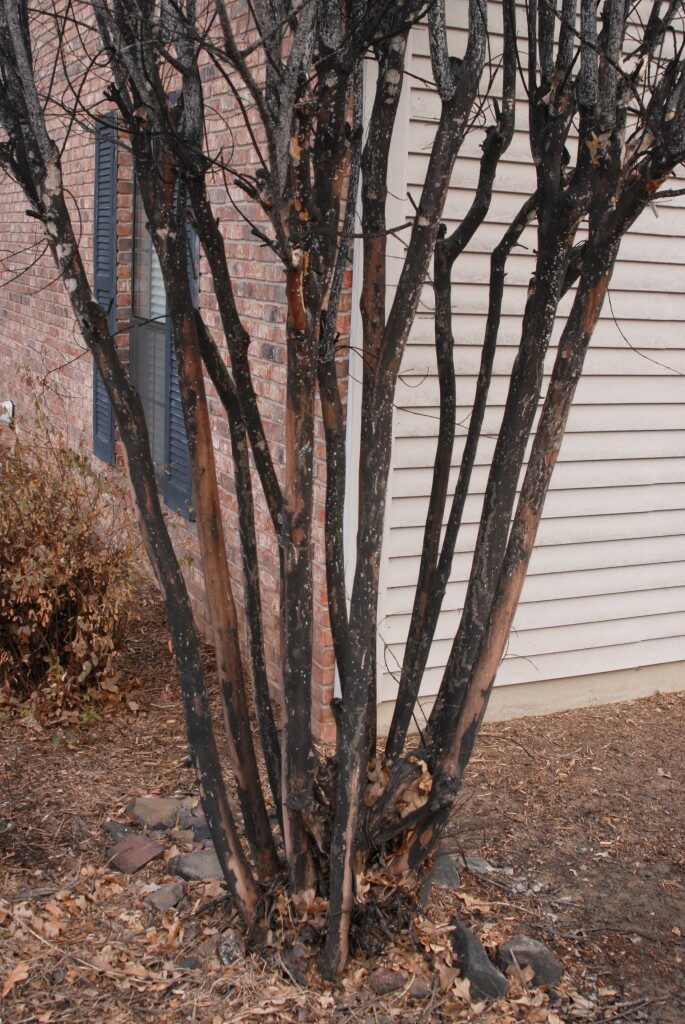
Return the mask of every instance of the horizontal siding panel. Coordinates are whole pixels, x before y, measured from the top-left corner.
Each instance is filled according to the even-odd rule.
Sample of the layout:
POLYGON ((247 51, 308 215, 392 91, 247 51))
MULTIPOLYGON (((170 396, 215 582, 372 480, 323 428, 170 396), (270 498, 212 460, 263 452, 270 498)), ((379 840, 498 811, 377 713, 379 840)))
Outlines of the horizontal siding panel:
MULTIPOLYGON (((648 211, 640 217, 631 230, 636 234, 659 235, 682 237, 685 226, 685 207, 674 205, 670 200, 667 208, 662 208, 658 217, 648 211)), ((493 197, 489 215, 489 222, 507 227, 525 197, 517 193, 507 184, 508 191, 496 193, 493 197)), ((448 225, 462 218, 470 207, 472 195, 468 190, 450 189, 445 205, 444 218, 448 225)), ((419 191, 414 188, 413 193, 419 191)))
MULTIPOLYGON (((575 614, 573 621, 591 621, 593 616, 583 608, 589 597, 612 597, 615 615, 621 616, 621 603, 632 595, 642 592, 644 613, 649 612, 651 592, 659 592, 664 588, 685 587, 685 562, 668 561, 664 563, 559 572, 527 577, 521 599, 521 608, 532 605, 531 612, 543 625, 547 603, 551 606, 564 601, 573 601, 579 608, 574 614, 568 606, 554 613, 567 616, 575 614)), ((408 615, 411 610, 409 595, 413 595, 413 580, 411 586, 391 586, 388 590, 387 615, 408 615)), ((458 612, 462 608, 466 590, 466 581, 455 581, 448 584, 443 606, 445 613, 458 612)), ((387 619, 382 632, 392 627, 387 619)))
MULTIPOLYGON (((553 491, 572 491, 597 487, 650 486, 666 483, 685 483, 685 458, 654 458, 623 460, 608 460, 588 462, 560 462, 555 468, 551 486, 553 491)), ((396 469, 394 476, 393 493, 399 498, 429 493, 432 480, 432 471, 428 469, 396 469)), ((471 493, 484 494, 488 477, 488 467, 478 466, 473 469, 471 480, 471 493)), ((459 468, 453 466, 450 477, 450 493, 454 492, 459 468)))
MULTIPOLYGON (((644 352, 643 361, 648 362, 647 355, 652 355, 651 350, 682 350, 683 324, 676 318, 659 322, 623 317, 619 324, 612 319, 600 320, 593 336, 590 351, 605 347, 630 350, 638 349, 637 356, 644 352)), ((463 348, 471 345, 482 346, 487 310, 462 308, 462 300, 459 296, 459 304, 454 307, 452 325, 457 353, 463 348)), ((434 345, 434 325, 432 312, 420 309, 414 324, 411 343, 406 348, 406 359, 410 358, 414 341, 423 346, 434 345)), ((520 318, 512 314, 503 314, 498 339, 498 348, 520 345, 520 318)), ((553 344, 558 340, 563 324, 557 322, 552 337, 553 344)))
MULTIPOLYGON (((560 624, 550 629, 540 629, 524 630, 515 628, 512 632, 507 650, 507 658, 537 659, 542 656, 554 654, 566 654, 589 647, 594 650, 626 643, 642 642, 685 635, 685 612, 681 610, 669 614, 659 615, 639 615, 633 618, 586 622, 575 625, 560 624)), ((451 639, 436 640, 432 647, 428 668, 445 667, 453 643, 451 639)), ((402 658, 403 644, 390 644, 390 653, 393 660, 402 658)))
MULTIPOLYGON (((518 205, 535 190, 536 182, 534 167, 530 159, 530 151, 527 130, 527 106, 519 101, 516 114, 516 129, 510 146, 499 164, 495 180, 495 189, 519 196, 518 205)), ((439 102, 434 93, 423 92, 412 89, 411 105, 418 131, 411 133, 411 146, 407 162, 407 184, 412 193, 420 191, 423 187, 439 116, 439 102)), ((481 133, 474 133, 466 143, 456 160, 451 181, 450 193, 465 191, 472 197, 478 179, 482 137, 481 133)), ((664 199, 660 210, 648 209, 640 216, 657 220, 670 210, 685 208, 685 196, 664 199)))
MULTIPOLYGON (((611 622, 617 619, 636 619, 645 615, 650 617, 682 613, 685 606, 685 587, 661 587, 647 592, 643 591, 608 595, 587 595, 582 603, 573 598, 542 602, 531 602, 522 604, 517 612, 516 623, 517 634, 527 631, 551 630, 568 625, 581 625, 591 622, 611 622)), ((382 627, 383 638, 386 643, 395 644, 404 642, 409 624, 409 615, 396 615, 382 627)), ((436 632, 436 639, 452 639, 456 632, 458 613, 456 609, 444 614, 436 632)))
MULTIPOLYGON (((685 265, 685 253, 679 237, 662 235, 636 235, 631 232, 621 241, 619 265, 626 260, 641 264, 657 263, 675 267, 685 265)), ((502 226, 487 222, 480 227, 465 250, 467 254, 484 254, 488 257, 503 235, 502 226)), ((516 250, 510 256, 506 267, 513 266, 518 259, 530 259, 529 252, 534 246, 536 233, 534 227, 528 227, 521 236, 522 251, 516 250)), ((668 206, 664 204, 659 213, 659 218, 668 217, 668 206)), ((641 217, 655 217, 653 211, 649 208, 641 217)), ((580 230, 579 238, 586 238, 586 231, 580 230)), ((454 274, 458 273, 456 264, 454 274)), ((684 177, 681 184, 685 184, 684 177)))
MULTIPOLYGON (((611 404, 652 404, 656 396, 665 405, 685 402, 685 378, 675 375, 653 376, 647 382, 643 376, 624 374, 620 376, 594 376, 590 373, 583 375, 578 386, 575 401, 576 406, 611 404)), ((396 403, 400 406, 410 405, 416 408, 437 407, 439 403, 439 386, 436 378, 430 376, 413 382, 401 376, 397 386, 396 403)), ((493 404, 504 404, 508 390, 509 377, 493 377, 489 394, 493 404)), ((459 387, 463 402, 470 403, 476 384, 476 376, 459 375, 459 387)), ((545 388, 544 384, 542 394, 544 399, 545 388)))
MULTIPOLYGON (((653 402, 646 405, 632 405, 618 404, 604 407, 590 406, 577 406, 571 410, 567 433, 600 431, 625 432, 630 435, 631 431, 659 431, 667 427, 679 430, 685 428, 685 407, 681 404, 666 407, 658 405, 653 402)), ((396 436, 434 437, 436 433, 439 411, 436 407, 415 408, 397 403, 394 418, 396 436)), ((498 430, 503 412, 503 406, 487 408, 483 424, 483 433, 493 435, 498 430)), ((459 403, 457 414, 457 432, 466 433, 468 420, 462 423, 468 411, 463 405, 459 403)))
MULTIPOLYGON (((500 686, 609 672, 644 666, 663 664, 685 660, 685 636, 672 637, 596 649, 589 648, 569 653, 546 655, 536 658, 534 665, 524 658, 505 658, 499 670, 496 685, 500 686)), ((442 668, 433 668, 426 671, 420 695, 425 696, 436 693, 442 676, 442 668)), ((394 699, 397 691, 397 683, 387 671, 382 678, 380 694, 382 700, 394 699)))
MULTIPOLYGON (((532 558, 529 571, 530 576, 571 570, 575 571, 668 562, 673 556, 674 550, 680 549, 685 559, 685 533, 660 537, 634 538, 585 543, 569 538, 567 543, 537 547, 532 558)), ((406 554, 392 559, 396 575, 388 579, 389 585, 402 585, 417 578, 423 535, 422 531, 416 531, 411 539, 411 548, 407 537, 406 554)), ((469 576, 472 558, 470 551, 462 551, 455 555, 451 576, 452 581, 465 581, 469 576)))
MULTIPOLYGON (((618 263, 611 281, 611 295, 624 291, 635 291, 677 296, 680 301, 674 303, 676 313, 680 313, 680 318, 685 320, 685 267, 683 263, 668 264, 663 260, 659 263, 640 263, 624 258, 618 263)), ((455 287, 455 296, 459 298, 459 285, 479 284, 489 279, 490 265, 490 254, 472 252, 464 259, 457 260, 452 277, 455 287)), ((509 288, 514 286, 527 289, 534 269, 534 256, 522 253, 514 255, 508 260, 506 281, 509 288)))
MULTIPOLYGON (((654 294, 634 291, 623 291, 610 289, 611 303, 606 302, 599 317, 604 320, 623 319, 635 319, 647 322, 669 320, 682 314, 681 296, 677 295, 673 297, 671 310, 671 298, 666 302, 655 303, 654 294)), ((482 284, 471 283, 461 291, 455 288, 454 297, 455 310, 461 313, 487 313, 489 292, 485 279, 482 284)), ((505 289, 502 304, 502 312, 506 315, 520 316, 525 306, 528 284, 513 284, 505 289)), ((433 312, 433 291, 431 285, 425 285, 421 294, 421 307, 423 312, 433 312)), ((572 296, 568 295, 566 305, 570 306, 572 296)), ((683 223, 683 231, 685 234, 685 217, 683 223)))
MULTIPOLYGON (((595 348, 588 351, 585 362, 585 373, 589 376, 636 376, 642 378, 652 376, 665 376, 685 378, 685 349, 671 351, 667 349, 651 350, 647 359, 642 351, 636 351, 626 346, 622 348, 595 348)), ((434 346, 416 342, 407 347, 401 369, 401 379, 406 381, 410 386, 417 383, 406 378, 436 376, 436 359, 434 346)), ((480 346, 457 346, 454 355, 456 372, 460 376, 475 377, 479 371, 481 358, 480 346)), ((505 348, 501 346, 495 354, 493 372, 495 376, 510 372, 518 347, 513 345, 505 348)), ((557 352, 551 348, 545 362, 545 371, 550 373, 557 352)))
MULTIPOLYGON (((663 430, 658 432, 636 431, 628 436, 625 431, 617 432, 572 433, 565 436, 560 456, 560 462, 577 462, 610 460, 649 459, 656 461, 665 458, 685 456, 685 430, 663 430)), ((398 469, 419 468, 428 468, 432 470, 435 445, 423 438, 403 437, 395 439, 394 464, 398 469)), ((487 436, 481 439, 477 455, 477 465, 489 465, 496 441, 494 437, 487 436)), ((456 439, 452 463, 458 466, 463 453, 464 439, 461 435, 456 439)), ((529 451, 532 443, 532 438, 528 446, 529 451)))
MULTIPOLYGON (((577 489, 572 500, 565 491, 551 491, 545 504, 545 514, 548 518, 567 517, 571 514, 583 516, 592 515, 604 515, 620 512, 638 513, 660 509, 682 509, 685 505, 685 484, 664 484, 657 487, 626 487, 577 489)), ((391 522, 403 525, 424 525, 428 499, 421 497, 403 498, 393 498, 391 516, 391 522)), ((464 522, 478 522, 482 496, 472 496, 467 499, 464 515, 464 522)))
MULTIPOLYGON (((674 543, 678 543, 683 529, 684 518, 680 509, 643 512, 639 517, 627 512, 604 516, 543 518, 539 528, 536 548, 540 550, 546 546, 588 544, 618 540, 625 541, 633 539, 668 537, 677 539, 674 543)), ((395 525, 393 529, 398 543, 398 558, 404 557, 404 552, 420 551, 424 531, 422 526, 406 527, 395 525)), ((457 546, 457 552, 467 552, 472 550, 475 543, 478 527, 476 523, 462 523, 457 546)))
MULTIPOLYGON (((467 5, 463 0, 448 0, 448 27, 447 31, 449 52, 457 56, 463 56, 466 41, 467 5)), ((490 46, 493 62, 500 56, 502 47, 501 43, 503 28, 501 5, 493 5, 488 8, 488 26, 491 37, 490 46)), ((526 7, 522 0, 516 0, 516 18, 519 38, 518 45, 520 63, 524 61, 528 51, 525 16, 526 7)), ((425 26, 421 25, 414 30, 412 49, 414 53, 429 55, 428 35, 425 26)), ((644 18, 644 11, 651 9, 645 4, 640 4, 640 13, 644 18)), ((670 39, 665 46, 672 47, 670 39)), ((632 25, 638 25, 634 19, 632 25)), ((635 12, 631 17, 636 18, 635 12)))

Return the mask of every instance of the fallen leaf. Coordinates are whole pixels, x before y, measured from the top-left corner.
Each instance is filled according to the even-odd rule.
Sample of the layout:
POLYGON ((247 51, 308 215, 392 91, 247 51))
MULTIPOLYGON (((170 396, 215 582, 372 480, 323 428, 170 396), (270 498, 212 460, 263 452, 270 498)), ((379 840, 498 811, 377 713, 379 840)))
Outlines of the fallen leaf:
POLYGON ((465 1002, 470 1002, 471 1000, 470 981, 465 978, 458 978, 453 981, 452 990, 453 994, 465 1002))
POLYGON ((460 972, 457 968, 450 967, 443 963, 437 963, 437 970, 440 992, 444 994, 452 987, 456 980, 460 978, 460 972))
POLYGON ((124 973, 133 977, 140 978, 147 978, 150 976, 150 972, 141 964, 130 961, 128 961, 123 968, 124 973))
POLYGON ((222 883, 218 878, 205 883, 203 891, 206 898, 218 898, 225 894, 225 892, 222 883))
POLYGON ((29 975, 29 966, 27 962, 22 961, 16 965, 7 977, 4 983, 0 997, 3 998, 9 994, 16 984, 27 979, 29 975))
POLYGON ((460 893, 459 898, 464 904, 468 908, 477 910, 482 912, 486 912, 490 910, 490 904, 471 896, 467 893, 460 893))

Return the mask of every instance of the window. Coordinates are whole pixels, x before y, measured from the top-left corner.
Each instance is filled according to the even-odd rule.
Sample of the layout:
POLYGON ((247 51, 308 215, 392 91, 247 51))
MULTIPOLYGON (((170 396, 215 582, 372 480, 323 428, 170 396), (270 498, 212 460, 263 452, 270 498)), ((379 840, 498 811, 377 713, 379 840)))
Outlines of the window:
MULTIPOLYGON (((133 324, 130 337, 130 366, 131 380, 141 398, 149 431, 151 451, 159 485, 166 503, 187 518, 193 518, 191 477, 188 448, 164 285, 159 261, 147 228, 147 221, 140 194, 136 188, 134 204, 133 273, 133 324)), ((197 297, 196 270, 198 261, 196 238, 189 228, 188 247, 193 294, 197 297)))
POLYGON ((131 379, 142 401, 149 433, 151 450, 159 482, 164 485, 166 442, 166 396, 167 332, 166 297, 159 261, 146 225, 146 218, 139 192, 136 188, 134 216, 133 269, 133 316, 135 325, 131 331, 130 360, 131 379))
MULTIPOLYGON (((108 116, 97 124, 95 144, 94 244, 94 295, 108 314, 110 331, 116 330, 116 127, 113 117, 108 116)), ((93 450, 96 457, 109 464, 113 464, 115 458, 113 410, 103 381, 94 362, 93 367, 93 401, 92 412, 93 434, 93 450)))

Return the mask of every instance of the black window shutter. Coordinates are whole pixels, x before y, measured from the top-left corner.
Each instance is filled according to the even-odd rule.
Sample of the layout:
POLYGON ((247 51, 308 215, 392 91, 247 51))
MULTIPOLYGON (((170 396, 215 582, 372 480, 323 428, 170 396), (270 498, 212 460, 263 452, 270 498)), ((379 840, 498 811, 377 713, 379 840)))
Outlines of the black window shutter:
MULTIPOLYGON (((167 420, 165 460, 166 474, 164 493, 165 503, 189 520, 195 519, 192 501, 192 480, 189 453, 180 389, 177 364, 172 338, 171 317, 167 315, 166 335, 167 345, 167 392, 166 415, 167 420)), ((192 226, 188 223, 187 234, 188 270, 193 302, 197 306, 199 302, 199 250, 197 236, 192 226)))
MULTIPOLYGON (((110 330, 116 330, 116 132, 113 115, 97 125, 95 149, 94 245, 94 281, 96 298, 108 313, 110 330)), ((100 373, 94 363, 93 374, 93 451, 98 458, 109 464, 113 464, 115 459, 114 438, 114 418, 112 406, 100 373)))

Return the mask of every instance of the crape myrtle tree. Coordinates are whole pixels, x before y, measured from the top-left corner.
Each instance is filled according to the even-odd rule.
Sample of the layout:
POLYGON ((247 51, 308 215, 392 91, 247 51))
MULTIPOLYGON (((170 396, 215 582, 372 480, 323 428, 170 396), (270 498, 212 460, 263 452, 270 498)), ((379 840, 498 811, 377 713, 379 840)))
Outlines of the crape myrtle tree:
MULTIPOLYGON (((164 598, 203 808, 235 908, 258 942, 270 911, 270 893, 286 881, 295 913, 327 905, 321 970, 336 979, 349 958, 351 923, 388 892, 388 929, 428 869, 461 785, 509 634, 570 408, 623 236, 650 202, 679 193, 667 181, 685 154, 685 75, 682 0, 532 0, 517 12, 513 0, 469 0, 464 49, 450 53, 444 0, 255 0, 246 7, 227 0, 107 0, 37 4, 0 0, 0 162, 25 193, 30 215, 41 223, 77 323, 108 390, 123 446, 142 537, 164 598), (36 35, 51 20, 56 48, 68 34, 85 82, 96 73, 116 118, 119 144, 128 148, 166 288, 191 462, 198 537, 223 707, 231 774, 223 774, 189 598, 160 504, 143 410, 85 269, 61 164, 46 82, 36 71, 36 35), (391 728, 385 747, 376 737, 378 587, 395 394, 402 357, 427 279, 434 292, 434 334, 440 390, 439 432, 416 593, 391 728), (447 585, 482 428, 497 345, 507 259, 529 224, 537 231, 535 262, 488 479, 463 612, 432 713, 419 741, 408 742, 408 733, 447 585), (277 474, 251 376, 250 341, 233 294, 231 246, 213 209, 213 195, 238 188, 264 212, 254 232, 282 265, 285 283, 287 368, 284 473, 277 474), (537 183, 491 253, 488 312, 476 389, 454 492, 449 485, 456 424, 453 268, 491 207, 498 164, 514 137, 517 89, 526 96, 529 145, 537 183), (386 221, 389 156, 403 87, 408 34, 418 22, 426 24, 439 114, 421 193, 406 231, 399 281, 390 301, 386 287, 387 245, 397 226, 386 221), (325 553, 329 614, 342 695, 335 703, 337 738, 332 757, 316 749, 312 736, 313 594, 312 587, 313 452, 316 393, 320 398, 326 445, 325 553), (337 365, 344 356, 335 325, 346 270, 356 236, 361 236, 362 385, 359 465, 346 469, 345 408, 337 365), (228 419, 237 499, 247 642, 241 647, 234 586, 229 569, 204 379, 210 378, 228 419), (229 142, 210 148, 202 69, 210 64, 222 77, 255 147, 254 173, 231 166, 229 142), (482 132, 479 178, 466 216, 449 233, 441 218, 456 159, 468 132, 482 132), (280 591, 262 586, 258 571, 253 482, 263 490, 280 550, 280 591), (194 299, 188 269, 188 224, 199 240, 227 348, 219 347, 194 299), (264 602, 280 606, 283 692, 278 716, 273 706, 261 631, 264 602), (357 474, 358 526, 351 550, 345 550, 343 524, 345 478, 357 474), (541 410, 543 369, 560 300, 573 292, 541 410), (248 710, 248 681, 254 694, 258 729, 253 732, 248 710), (227 777, 243 814, 238 825, 228 798, 227 777), (345 589, 345 560, 356 565, 350 594, 345 589), (490 26, 496 6, 504 28, 496 40, 490 26), (272 817, 281 831, 284 858, 279 855, 272 817)), ((60 98, 61 123, 93 128, 93 117, 79 101, 83 86, 74 89, 71 108, 60 98)))

